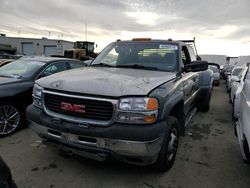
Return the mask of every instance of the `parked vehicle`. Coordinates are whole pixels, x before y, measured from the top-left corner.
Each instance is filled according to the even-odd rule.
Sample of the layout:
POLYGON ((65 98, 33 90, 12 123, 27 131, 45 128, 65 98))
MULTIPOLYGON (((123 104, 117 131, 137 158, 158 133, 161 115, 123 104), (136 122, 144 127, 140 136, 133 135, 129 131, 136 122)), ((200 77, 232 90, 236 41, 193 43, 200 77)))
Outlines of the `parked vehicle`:
POLYGON ((17 188, 17 187, 12 177, 11 171, 10 169, 1 157, 0 155, 0 188, 17 188))
POLYGON ((0 67, 5 65, 13 61, 13 59, 0 59, 0 67))
POLYGON ((223 72, 222 76, 225 80, 226 82, 226 86, 227 88, 228 80, 228 76, 230 76, 234 67, 234 65, 226 64, 228 65, 223 66, 222 74, 223 72))
POLYGON ((7 136, 13 133, 24 123, 25 119, 25 111, 26 107, 32 103, 32 90, 35 80, 47 76, 51 75, 55 73, 71 69, 86 66, 86 64, 80 61, 75 60, 58 58, 42 57, 24 57, 0 68, 0 132, 0 137, 7 136))
POLYGON ((250 115, 250 75, 249 66, 245 77, 244 82, 243 88, 241 93, 240 108, 239 119, 237 123, 236 124, 236 135, 238 138, 242 155, 244 160, 245 161, 249 163, 250 161, 250 153, 249 149, 250 137, 249 121, 250 115))
POLYGON ((44 144, 55 146, 64 150, 102 161, 111 156, 124 162, 141 165, 148 165, 155 164, 159 169, 164 171, 172 167, 174 163, 179 141, 179 135, 184 135, 185 129, 195 112, 197 107, 204 108, 204 103, 211 98, 204 98, 202 103, 197 103, 198 98, 205 96, 200 96, 199 77, 199 72, 208 69, 208 63, 204 61, 197 61, 192 48, 184 43, 179 41, 156 40, 146 39, 135 39, 130 41, 119 41, 112 43, 105 48, 92 63, 90 68, 61 73, 36 81, 33 92, 33 104, 27 108, 27 116, 30 127, 42 138, 44 144))
POLYGON ((220 69, 219 65, 218 65, 214 63, 209 63, 209 70, 210 68, 213 72, 213 85, 218 86, 219 86, 220 82, 220 69))
POLYGON ((244 78, 246 74, 247 70, 247 69, 246 65, 244 68, 242 65, 242 69, 241 73, 238 76, 234 75, 231 78, 231 86, 230 99, 232 103, 232 119, 235 121, 239 120, 238 119, 240 109, 240 96, 243 86, 244 82, 244 78))
MULTIPOLYGON (((231 72, 232 72, 229 76, 228 74, 227 81, 227 92, 230 93, 231 91, 231 84, 232 82, 231 77, 234 76, 239 76, 241 73, 243 69, 243 67, 239 66, 240 67, 235 66, 232 70, 231 72)), ((231 103, 231 100, 230 101, 231 103)))

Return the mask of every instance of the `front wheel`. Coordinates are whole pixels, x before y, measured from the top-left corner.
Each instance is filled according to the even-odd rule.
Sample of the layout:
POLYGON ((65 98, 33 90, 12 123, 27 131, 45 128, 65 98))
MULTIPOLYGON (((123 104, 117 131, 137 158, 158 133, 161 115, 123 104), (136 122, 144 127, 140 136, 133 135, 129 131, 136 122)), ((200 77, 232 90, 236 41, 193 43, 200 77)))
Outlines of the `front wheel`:
POLYGON ((21 114, 19 110, 15 105, 11 104, 0 104, 0 137, 4 137, 14 133, 17 129, 21 123, 21 114))
POLYGON ((168 129, 165 135, 161 149, 156 164, 157 169, 163 172, 164 172, 171 168, 173 165, 174 164, 178 146, 179 140, 178 124, 178 120, 174 117, 168 117, 168 129))
POLYGON ((207 97, 202 100, 200 98, 198 105, 198 110, 202 112, 208 112, 210 108, 211 95, 211 91, 208 92, 210 92, 208 97, 207 97))

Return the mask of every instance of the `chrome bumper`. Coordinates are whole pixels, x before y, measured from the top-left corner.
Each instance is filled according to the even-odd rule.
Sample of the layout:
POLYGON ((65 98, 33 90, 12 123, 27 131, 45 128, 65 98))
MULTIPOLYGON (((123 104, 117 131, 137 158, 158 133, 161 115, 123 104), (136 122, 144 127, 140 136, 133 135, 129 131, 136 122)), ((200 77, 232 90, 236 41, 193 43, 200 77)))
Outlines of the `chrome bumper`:
MULTIPOLYGON (((40 125, 32 121, 28 121, 30 122, 30 128, 38 134, 42 138, 46 140, 52 140, 56 141, 52 145, 56 146, 58 145, 61 149, 75 153, 86 157, 95 159, 100 161, 106 158, 105 153, 114 154, 113 157, 117 158, 126 162, 131 163, 137 163, 137 162, 126 160, 132 158, 137 158, 140 163, 145 164, 149 164, 155 162, 157 158, 160 151, 163 140, 163 134, 158 138, 154 140, 145 142, 135 141, 121 140, 105 138, 95 137, 87 137, 83 135, 79 135, 63 132, 56 130, 51 129, 47 127, 40 125), (90 147, 91 148, 97 151, 93 156, 93 152, 88 152, 90 147), (74 149, 76 148, 70 146, 77 146, 78 149, 74 149), (88 147, 88 151, 85 151, 86 147, 88 147)), ((45 141, 44 143, 50 145, 50 144, 45 141)))

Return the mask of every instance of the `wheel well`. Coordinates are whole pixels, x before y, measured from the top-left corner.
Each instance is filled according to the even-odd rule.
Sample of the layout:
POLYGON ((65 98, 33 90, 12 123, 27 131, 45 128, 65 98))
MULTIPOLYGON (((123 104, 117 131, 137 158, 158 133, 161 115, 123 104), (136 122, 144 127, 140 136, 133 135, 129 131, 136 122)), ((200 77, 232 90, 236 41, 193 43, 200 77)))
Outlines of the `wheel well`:
POLYGON ((25 113, 25 110, 27 106, 25 103, 25 100, 17 98, 18 97, 4 97, 6 98, 1 98, 0 100, 0 104, 4 104, 9 103, 13 104, 21 110, 21 112, 25 113))
POLYGON ((180 134, 180 135, 184 136, 185 132, 185 118, 184 107, 184 103, 185 102, 181 101, 179 102, 175 105, 174 105, 169 114, 169 115, 177 118, 179 122, 179 128, 178 126, 180 134))

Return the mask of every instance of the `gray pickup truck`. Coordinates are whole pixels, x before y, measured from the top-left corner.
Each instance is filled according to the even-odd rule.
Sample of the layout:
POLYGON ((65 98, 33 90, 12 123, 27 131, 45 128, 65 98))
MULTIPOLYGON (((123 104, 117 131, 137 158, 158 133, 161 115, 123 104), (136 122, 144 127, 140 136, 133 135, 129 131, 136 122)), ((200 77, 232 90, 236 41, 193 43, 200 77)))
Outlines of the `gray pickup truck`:
POLYGON ((204 82, 200 71, 206 72, 209 64, 205 61, 198 61, 193 49, 188 45, 180 41, 141 39, 134 39, 129 41, 116 41, 107 46, 92 63, 90 67, 59 73, 36 81, 33 91, 33 104, 27 108, 27 118, 30 126, 42 139, 44 144, 51 145, 68 152, 78 154, 90 158, 102 161, 109 157, 112 157, 125 162, 140 165, 149 165, 153 164, 160 170, 165 171, 172 167, 174 163, 180 135, 184 135, 186 126, 197 109, 207 111, 209 106, 211 87, 211 82, 204 82))

